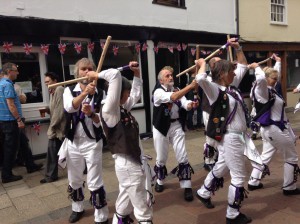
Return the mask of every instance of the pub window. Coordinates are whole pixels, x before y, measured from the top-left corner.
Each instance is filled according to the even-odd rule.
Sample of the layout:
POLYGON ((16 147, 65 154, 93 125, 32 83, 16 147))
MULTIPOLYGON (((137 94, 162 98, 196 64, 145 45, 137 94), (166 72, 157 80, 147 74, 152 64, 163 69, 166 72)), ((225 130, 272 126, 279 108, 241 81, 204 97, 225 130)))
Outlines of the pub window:
POLYGON ((153 0, 153 2, 151 3, 158 4, 168 6, 174 7, 185 8, 186 8, 185 4, 185 0, 153 0))
POLYGON ((299 77, 300 69, 300 51, 290 51, 289 53, 288 51, 287 62, 287 67, 286 65, 287 71, 287 89, 294 88, 300 83, 300 75, 299 77))
POLYGON ((286 6, 287 0, 271 0, 271 23, 280 24, 285 24, 287 23, 286 18, 286 12, 287 14, 286 6))
MULTIPOLYGON (((140 69, 141 70, 140 53, 138 53, 136 49, 136 44, 139 44, 139 42, 137 41, 115 40, 112 40, 107 50, 107 52, 103 63, 102 70, 108 69, 111 68, 117 68, 122 67, 128 65, 130 61, 136 61, 139 63, 140 69)), ((130 70, 125 70, 121 72, 122 76, 126 77, 128 80, 132 81, 133 79, 133 72, 130 70)), ((138 102, 134 107, 135 108, 144 106, 143 87, 142 89, 142 94, 141 98, 138 102)), ((102 39, 101 42, 105 44, 105 39, 102 39)), ((96 65, 99 63, 95 61, 96 65)), ((141 72, 141 78, 142 76, 142 71, 139 72, 141 72)), ((141 48, 142 48, 142 44, 140 44, 141 48)), ((142 51, 142 49, 141 50, 140 48, 140 52, 142 51)))
POLYGON ((1 68, 4 63, 10 62, 16 64, 18 67, 19 74, 15 82, 15 83, 19 85, 25 94, 27 98, 26 104, 41 104, 45 103, 48 99, 48 92, 44 84, 45 62, 45 56, 41 53, 39 48, 33 46, 31 53, 27 55, 21 47, 14 47, 10 53, 0 52, 1 58, 0 60, 1 68))
MULTIPOLYGON (((87 58, 92 59, 92 57, 89 51, 88 50, 88 45, 89 39, 84 39, 74 38, 62 37, 60 42, 62 43, 60 44, 66 44, 66 49, 63 55, 62 54, 63 74, 63 80, 67 80, 74 79, 74 75, 73 72, 75 63, 82 58, 87 58), (74 48, 75 43, 81 44, 81 52, 78 54, 74 48)), ((96 65, 97 67, 97 63, 95 63, 96 65)))

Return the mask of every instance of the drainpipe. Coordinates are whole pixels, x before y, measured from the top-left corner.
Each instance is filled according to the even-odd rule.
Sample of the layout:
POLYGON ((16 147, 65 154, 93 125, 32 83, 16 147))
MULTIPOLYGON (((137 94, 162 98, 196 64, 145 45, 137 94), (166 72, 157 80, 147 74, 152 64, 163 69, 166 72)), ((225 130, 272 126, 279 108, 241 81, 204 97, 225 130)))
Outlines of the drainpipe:
POLYGON ((236 12, 236 30, 238 37, 239 35, 239 0, 235 0, 236 8, 235 6, 236 12))

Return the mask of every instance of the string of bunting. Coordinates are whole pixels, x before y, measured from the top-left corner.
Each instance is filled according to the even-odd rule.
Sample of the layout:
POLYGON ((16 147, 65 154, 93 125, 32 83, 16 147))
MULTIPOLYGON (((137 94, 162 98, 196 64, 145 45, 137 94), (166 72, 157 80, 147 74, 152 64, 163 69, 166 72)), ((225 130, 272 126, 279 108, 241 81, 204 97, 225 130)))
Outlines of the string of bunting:
MULTIPOLYGON (((188 44, 182 43, 171 43, 159 42, 153 47, 153 51, 158 55, 159 49, 165 48, 163 49, 168 49, 170 53, 174 54, 174 50, 177 50, 178 52, 185 51, 188 49, 188 44)), ((75 43, 61 43, 57 44, 57 47, 61 55, 65 54, 65 51, 71 47, 78 54, 80 54, 83 48, 83 46, 81 42, 77 42, 75 43)), ((142 51, 146 51, 148 49, 148 45, 145 43, 135 43, 134 46, 136 53, 139 54, 141 50, 142 51)), ((2 48, 3 47, 5 53, 9 54, 12 50, 13 46, 14 46, 12 42, 3 42, 2 48)), ((133 45, 122 46, 116 44, 112 46, 112 51, 115 57, 116 56, 117 56, 120 48, 126 48, 133 45)), ((26 55, 30 54, 32 50, 32 43, 24 43, 23 46, 24 51, 26 55)), ((54 44, 40 44, 40 47, 42 51, 45 55, 48 55, 49 51, 49 46, 54 44)), ((93 53, 95 45, 95 42, 88 42, 87 45, 88 50, 92 53, 93 53)), ((200 53, 203 56, 209 55, 213 51, 207 50, 201 50, 200 53)), ((195 56, 196 50, 196 48, 191 47, 189 53, 193 56, 195 56)), ((103 49, 105 43, 104 41, 100 41, 100 47, 103 49)), ((222 55, 222 52, 218 53, 222 55)))

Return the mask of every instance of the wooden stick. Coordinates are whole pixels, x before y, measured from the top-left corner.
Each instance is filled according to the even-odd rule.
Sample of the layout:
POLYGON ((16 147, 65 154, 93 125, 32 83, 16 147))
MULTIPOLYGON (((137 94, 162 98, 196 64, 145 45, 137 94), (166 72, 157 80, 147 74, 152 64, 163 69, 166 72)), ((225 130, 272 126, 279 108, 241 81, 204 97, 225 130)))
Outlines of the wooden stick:
MULTIPOLYGON (((228 48, 229 52, 230 62, 234 62, 233 61, 232 48, 229 44, 228 48)), ((227 40, 231 39, 230 38, 230 35, 227 35, 227 40)))
MULTIPOLYGON (((96 71, 98 73, 100 72, 105 58, 106 53, 110 43, 112 37, 110 36, 108 36, 106 40, 105 45, 104 44, 103 50, 101 54, 101 55, 96 71)), ((96 87, 97 89, 97 79, 93 80, 93 83, 96 87)))
MULTIPOLYGON (((107 50, 109 46, 111 40, 111 36, 108 36, 105 43, 98 65, 96 72, 99 73, 102 67, 107 50)), ((49 89, 54 88, 58 86, 66 85, 76 83, 80 81, 82 81, 88 79, 87 77, 80 77, 82 78, 78 78, 66 81, 53 84, 48 86, 49 89)), ((95 85, 97 85, 97 81, 95 82, 95 85)))
MULTIPOLYGON (((218 53, 223 49, 226 48, 227 44, 225 45, 223 45, 223 46, 212 53, 204 59, 206 61, 210 59, 218 53)), ((179 77, 184 74, 192 70, 197 66, 195 65, 192 66, 185 70, 181 72, 177 75, 175 76, 178 77, 179 77)))
POLYGON ((271 57, 270 57, 266 59, 257 63, 259 65, 266 63, 273 58, 271 57))

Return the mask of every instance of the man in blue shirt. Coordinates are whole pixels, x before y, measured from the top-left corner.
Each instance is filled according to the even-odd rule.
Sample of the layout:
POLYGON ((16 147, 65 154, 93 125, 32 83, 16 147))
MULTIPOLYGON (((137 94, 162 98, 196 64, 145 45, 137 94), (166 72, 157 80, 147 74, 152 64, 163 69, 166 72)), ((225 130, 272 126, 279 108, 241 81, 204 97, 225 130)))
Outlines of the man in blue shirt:
POLYGON ((16 152, 18 148, 19 140, 19 128, 24 128, 25 126, 21 119, 22 115, 21 106, 19 99, 16 93, 12 82, 16 79, 19 72, 16 64, 10 63, 5 63, 2 68, 3 77, 0 81, 0 128, 2 131, 4 137, 3 140, 3 161, 1 177, 2 179, 2 183, 7 183, 20 180, 22 179, 22 176, 17 176, 12 173, 12 169, 14 164, 16 152))

